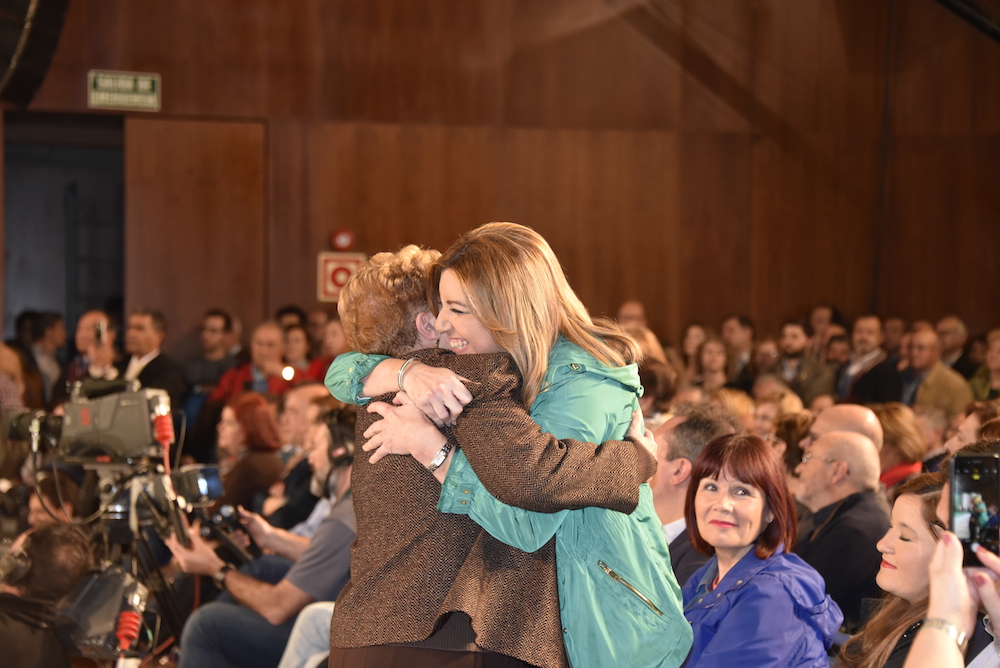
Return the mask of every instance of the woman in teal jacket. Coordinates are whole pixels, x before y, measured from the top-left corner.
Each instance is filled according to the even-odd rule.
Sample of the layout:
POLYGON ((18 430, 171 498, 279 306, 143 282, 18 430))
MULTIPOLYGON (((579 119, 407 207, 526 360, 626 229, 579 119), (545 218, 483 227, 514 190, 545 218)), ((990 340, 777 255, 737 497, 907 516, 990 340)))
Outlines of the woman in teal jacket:
MULTIPOLYGON (((451 247, 440 262, 438 330, 458 354, 510 352, 524 376, 524 398, 536 423, 554 436, 598 443, 624 436, 641 391, 634 361, 637 355, 634 343, 613 326, 594 323, 567 284, 559 264, 545 240, 527 227, 495 222, 468 233, 451 247)), ((598 508, 567 510, 552 514, 534 513, 502 504, 491 496, 459 451, 450 462, 439 505, 441 512, 466 513, 498 539, 525 551, 536 551, 555 536, 562 622, 567 655, 574 668, 615 666, 681 666, 691 645, 691 631, 682 614, 679 589, 670 567, 668 550, 648 485, 641 485, 639 507, 629 515, 598 508)), ((398 383, 415 395, 430 396, 418 387, 439 387, 454 381, 451 372, 410 363, 402 370, 399 362, 380 357, 351 355, 339 358, 329 370, 326 385, 343 401, 387 392, 398 383)), ((382 425, 369 444, 398 453, 421 447, 422 443, 404 444, 406 428, 390 435, 382 425)), ((458 409, 453 395, 426 401, 436 402, 438 418, 453 416, 458 409)))

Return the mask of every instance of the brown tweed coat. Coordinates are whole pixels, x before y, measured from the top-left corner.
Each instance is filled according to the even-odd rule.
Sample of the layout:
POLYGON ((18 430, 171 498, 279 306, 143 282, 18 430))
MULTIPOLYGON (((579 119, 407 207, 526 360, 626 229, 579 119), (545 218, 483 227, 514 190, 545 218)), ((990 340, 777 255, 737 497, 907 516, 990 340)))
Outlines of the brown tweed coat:
MULTIPOLYGON (((379 416, 359 407, 356 432, 358 440, 352 480, 358 534, 351 554, 351 579, 338 598, 331 626, 331 645, 341 648, 421 641, 430 635, 449 611, 462 611, 470 616, 478 646, 545 668, 567 667, 561 635, 554 538, 536 553, 525 553, 497 541, 466 516, 436 512, 441 485, 412 457, 392 456, 370 466, 362 434, 379 416)), ((610 441, 600 446, 543 435, 520 403, 520 374, 508 354, 462 356, 431 349, 416 355, 427 364, 446 367, 473 381, 469 385, 474 397, 448 436, 461 445, 474 469, 493 494, 507 503, 543 512, 597 505, 630 514, 638 504, 638 487, 655 472, 655 459, 642 447, 630 441, 610 441)))

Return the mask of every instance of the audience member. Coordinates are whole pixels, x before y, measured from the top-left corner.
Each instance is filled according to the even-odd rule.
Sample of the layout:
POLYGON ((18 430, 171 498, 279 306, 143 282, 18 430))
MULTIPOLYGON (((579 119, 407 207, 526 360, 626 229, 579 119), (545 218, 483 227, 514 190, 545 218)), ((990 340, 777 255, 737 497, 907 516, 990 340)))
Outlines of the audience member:
MULTIPOLYGON (((831 304, 823 302, 814 307, 810 313, 809 322, 812 331, 810 335, 812 345, 815 345, 814 351, 816 357, 820 357, 825 350, 825 346, 831 335, 829 331, 831 327, 835 326, 839 328, 843 328, 843 319, 839 311, 831 304)), ((841 335, 845 332, 837 330, 841 335)))
POLYGON ((282 330, 293 325, 297 325, 304 328, 307 324, 308 320, 308 316, 302 308, 296 305, 286 305, 278 310, 275 315, 275 320, 282 330))
POLYGON ((775 371, 802 400, 807 405, 816 395, 833 392, 833 374, 831 370, 816 359, 806 354, 813 339, 813 333, 810 325, 803 320, 788 320, 782 326, 780 343, 782 354, 775 371))
POLYGON ((972 402, 964 410, 964 417, 955 432, 945 443, 945 448, 949 453, 954 454, 959 450, 975 443, 979 440, 980 429, 983 424, 1000 416, 1000 401, 995 400, 987 402, 972 402))
POLYGON ((291 384, 296 385, 306 382, 319 382, 323 380, 328 364, 325 360, 317 359, 310 359, 311 342, 305 328, 298 325, 290 325, 284 332, 285 353, 284 358, 286 366, 292 369, 291 384))
POLYGON ((901 318, 893 316, 885 319, 883 323, 883 330, 884 338, 883 345, 890 361, 898 361, 901 355, 901 347, 902 339, 907 330, 905 321, 901 318))
POLYGON ((639 365, 638 369, 640 382, 643 388, 643 396, 639 398, 639 406, 642 411, 647 430, 653 431, 663 423, 670 408, 671 402, 674 396, 674 387, 670 379, 670 370, 668 365, 653 358, 645 358, 639 365))
MULTIPOLYGON (((815 419, 814 415, 807 411, 795 413, 787 413, 778 418, 775 424, 775 437, 785 443, 785 450, 783 456, 786 473, 786 478, 790 491, 797 496, 798 479, 795 470, 801 461, 803 453, 800 443, 806 438, 815 419)), ((803 513, 797 513, 801 523, 803 513)))
POLYGON ((713 557, 689 579, 683 589, 686 616, 694 632, 694 642, 686 666, 693 668, 712 666, 777 666, 802 667, 824 665, 835 635, 844 618, 836 603, 825 593, 823 577, 799 557, 784 550, 795 546, 796 522, 793 501, 785 485, 783 469, 762 440, 754 436, 729 435, 708 443, 694 464, 685 505, 685 517, 696 549, 713 557))
POLYGON ((312 511, 320 495, 311 493, 310 486, 312 471, 308 458, 312 447, 308 435, 327 401, 335 402, 325 387, 318 383, 307 383, 291 390, 284 397, 283 407, 278 422, 282 446, 278 454, 285 467, 281 481, 270 490, 270 496, 263 502, 262 513, 272 525, 288 529, 305 520, 312 511))
POLYGON ((842 431, 831 431, 818 438, 805 453, 796 471, 799 477, 797 499, 812 512, 812 524, 800 530, 795 552, 820 573, 826 582, 826 590, 843 611, 848 629, 856 628, 860 621, 862 599, 879 595, 875 580, 881 560, 875 543, 886 533, 890 521, 878 496, 879 456, 871 439, 860 434, 842 431))
POLYGON ((980 430, 979 435, 981 440, 992 443, 1000 442, 1000 418, 994 418, 984 423, 980 430))
POLYGON ((648 327, 644 305, 639 300, 626 300, 619 308, 616 317, 619 324, 624 328, 635 326, 648 327))
POLYGON ((210 666, 251 668, 276 666, 282 655, 296 617, 305 606, 316 601, 334 601, 350 576, 350 547, 356 535, 356 523, 350 491, 352 448, 347 445, 331 451, 329 456, 337 475, 335 488, 331 494, 333 508, 310 539, 271 526, 258 515, 240 508, 240 520, 255 543, 267 553, 237 569, 221 559, 201 536, 197 525, 190 528, 191 549, 185 549, 173 535, 166 542, 183 572, 211 577, 224 593, 214 601, 199 608, 186 621, 182 635, 179 668, 200 668, 210 666))
POLYGON ((224 409, 218 427, 218 443, 220 472, 223 480, 224 494, 215 501, 215 508, 226 504, 251 508, 259 508, 271 486, 278 481, 283 469, 281 462, 275 453, 280 447, 277 424, 271 407, 262 395, 255 393, 245 393, 230 400, 224 409))
POLYGON ((23 372, 20 358, 17 352, 5 344, 0 343, 0 412, 24 408, 24 391, 23 372))
POLYGON ((754 422, 753 433, 767 440, 776 435, 776 423, 778 419, 787 414, 797 414, 803 412, 804 408, 798 396, 790 390, 784 390, 771 393, 761 397, 756 402, 754 414, 754 422))
POLYGON ((739 432, 743 429, 729 412, 717 406, 685 404, 677 407, 674 416, 653 433, 658 445, 657 456, 658 464, 656 473, 650 480, 656 512, 663 526, 670 553, 670 559, 676 579, 683 586, 694 572, 707 562, 708 557, 696 550, 690 540, 684 513, 684 505, 688 487, 692 483, 691 474, 693 463, 708 443, 722 436, 739 432))
POLYGON ((68 397, 73 383, 89 379, 108 380, 117 378, 119 374, 116 364, 118 355, 115 345, 118 332, 117 326, 105 312, 100 310, 91 310, 84 313, 77 322, 74 339, 76 355, 65 368, 64 379, 57 384, 54 393, 54 403, 63 403, 68 397))
POLYGON ((899 402, 884 403, 871 406, 883 429, 883 446, 880 450, 880 482, 885 488, 889 498, 893 497, 895 488, 922 472, 926 445, 915 415, 911 409, 899 402))
POLYGON ((988 346, 987 333, 984 332, 976 335, 969 339, 967 346, 968 359, 975 365, 977 369, 985 363, 988 351, 988 346))
MULTIPOLYGON (((227 312, 220 309, 210 309, 203 317, 200 329, 199 340, 201 350, 200 354, 183 361, 182 368, 185 382, 189 389, 191 396, 200 398, 197 408, 215 391, 223 374, 236 365, 236 359, 229 354, 229 335, 232 330, 232 318, 227 312)), ((187 413, 190 420, 194 420, 197 414, 197 409, 187 413)), ((189 398, 188 405, 193 404, 189 398)))
POLYGON ((690 383, 696 379, 698 375, 697 366, 697 360, 698 352, 702 343, 708 338, 709 333, 704 326, 698 323, 691 323, 686 327, 682 338, 681 349, 684 366, 683 375, 685 384, 690 383))
POLYGON ((889 359, 889 353, 881 347, 885 339, 881 321, 876 315, 863 315, 856 319, 852 331, 853 352, 847 365, 841 372, 837 380, 837 396, 844 401, 861 404, 879 402, 900 401, 902 397, 902 380, 894 361, 889 359))
POLYGON ((701 387, 709 394, 727 385, 730 374, 730 366, 728 349, 722 339, 713 335, 709 335, 699 346, 694 358, 695 363, 694 368, 695 375, 691 380, 691 384, 701 387))
POLYGON ((818 415, 827 409, 835 405, 836 405, 836 399, 832 394, 824 393, 815 396, 808 406, 808 410, 814 415, 818 415))
POLYGON ((322 308, 315 308, 308 312, 307 325, 307 332, 311 343, 310 358, 324 358, 323 348, 327 325, 330 320, 330 316, 326 309, 322 308))
POLYGON ((925 472, 934 472, 938 470, 942 461, 950 454, 945 446, 944 436, 948 428, 947 416, 942 408, 918 406, 913 409, 919 427, 926 445, 926 451, 923 458, 925 472))
POLYGON ((735 417, 744 430, 753 431, 755 406, 751 397, 742 391, 729 388, 722 388, 711 395, 708 403, 725 409, 735 417))
POLYGON ((973 392, 974 398, 981 401, 991 400, 1000 397, 1000 329, 991 330, 986 338, 988 346, 984 362, 969 381, 973 392))
POLYGON ((732 386, 749 394, 752 390, 754 375, 754 366, 752 362, 752 358, 755 329, 752 320, 744 315, 731 315, 723 320, 721 328, 722 337, 731 352, 733 360, 733 368, 729 379, 732 386))
POLYGON ((965 348, 968 338, 968 332, 966 326, 957 316, 949 315, 939 320, 935 329, 941 345, 941 362, 951 368, 968 380, 974 375, 979 366, 970 359, 965 348))
POLYGON ((754 372, 756 377, 774 373, 778 363, 780 355, 778 345, 774 338, 768 337, 758 342, 755 347, 753 356, 754 372))
POLYGON ((685 403, 698 404, 706 403, 707 399, 702 388, 691 385, 687 385, 680 388, 675 394, 671 406, 685 403))
POLYGON ((131 356, 127 361, 123 360, 118 367, 118 371, 125 380, 138 380, 142 387, 162 389, 168 393, 172 408, 180 409, 185 389, 182 370, 174 360, 161 352, 161 347, 166 335, 167 326, 165 318, 160 311, 153 309, 140 309, 131 313, 128 317, 125 335, 125 350, 131 356))
POLYGON ((268 321, 256 326, 251 338, 250 361, 227 371, 222 377, 215 392, 209 397, 209 401, 226 401, 245 392, 249 391, 276 396, 281 396, 292 386, 290 382, 282 377, 284 348, 284 338, 283 331, 277 323, 268 321))
POLYGON ((913 332, 910 345, 909 366, 903 373, 903 403, 912 406, 935 406, 945 409, 950 423, 973 400, 971 388, 965 378, 941 362, 941 349, 937 334, 928 327, 913 332))
POLYGON ((845 334, 836 334, 829 337, 822 349, 821 360, 833 371, 835 378, 850 360, 851 354, 851 346, 850 342, 845 334))
POLYGON ((68 523, 72 521, 80 504, 79 487, 69 476, 59 470, 54 474, 50 471, 43 471, 36 474, 37 492, 33 485, 29 490, 27 523, 31 527, 39 527, 47 524, 68 523))
POLYGON ((844 431, 856 433, 864 436, 870 440, 880 452, 882 448, 884 437, 882 427, 875 413, 870 409, 861 405, 841 404, 827 409, 817 417, 812 426, 808 437, 801 441, 800 446, 804 451, 808 451, 813 441, 833 431, 844 431))
POLYGON ((57 355, 65 346, 67 334, 62 316, 54 312, 39 313, 34 325, 34 340, 30 350, 29 361, 33 364, 40 374, 43 382, 43 394, 46 406, 53 406, 53 391, 63 373, 63 369, 57 355))
POLYGON ((349 350, 347 342, 339 315, 334 315, 328 321, 324 329, 324 334, 321 358, 328 360, 332 360, 349 350))
POLYGON ((917 630, 927 615, 929 590, 929 564, 940 534, 945 527, 937 516, 936 511, 941 492, 942 480, 937 474, 924 474, 901 486, 893 502, 891 526, 879 541, 877 547, 882 556, 876 582, 887 593, 873 615, 865 623, 863 628, 842 647, 839 658, 845 668, 877 668, 903 666, 917 630))
POLYGON ((55 605, 71 593, 85 574, 93 568, 93 559, 88 541, 76 528, 66 525, 49 525, 32 529, 20 535, 12 544, 10 552, 0 559, 0 645, 10 665, 52 668, 69 668, 71 662, 53 629, 55 605))

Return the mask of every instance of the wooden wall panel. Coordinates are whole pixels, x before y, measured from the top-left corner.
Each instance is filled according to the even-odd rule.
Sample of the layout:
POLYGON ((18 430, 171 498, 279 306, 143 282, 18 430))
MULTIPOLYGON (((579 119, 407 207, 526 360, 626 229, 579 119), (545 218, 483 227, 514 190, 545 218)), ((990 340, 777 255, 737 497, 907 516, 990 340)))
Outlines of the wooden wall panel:
MULTIPOLYGON (((1000 158, 1000 86, 1000 48, 935 3, 892 0, 550 0, 445 0, 429 4, 406 0, 216 0, 74 0, 53 65, 32 109, 83 112, 86 70, 97 67, 162 73, 164 112, 129 121, 151 143, 131 145, 129 161, 159 179, 126 196, 143 216, 211 221, 219 238, 237 238, 260 280, 246 298, 259 315, 289 301, 314 303, 316 254, 335 228, 355 229, 360 250, 371 252, 413 241, 442 248, 461 232, 490 219, 511 219, 533 225, 549 238, 586 303, 596 312, 612 312, 626 296, 645 300, 657 331, 673 339, 689 319, 716 322, 727 310, 747 311, 765 331, 821 300, 832 300, 850 314, 875 308, 915 315, 953 309, 986 322, 993 294, 954 288, 934 274, 975 277, 957 266, 994 267, 990 249, 1000 207, 988 181, 1000 158), (168 163, 169 141, 150 129, 181 120, 246 122, 239 141, 206 132, 204 144, 168 163), (247 238, 236 216, 213 218, 220 191, 253 213, 247 238), (241 185, 204 184, 209 164, 241 185), (252 153, 256 177, 241 168, 252 153)), ((143 277, 134 293, 143 300, 160 296, 143 277)), ((198 273, 202 259, 177 256, 177 266, 198 273)), ((180 146, 199 135, 181 122, 180 146)), ((148 242, 164 232, 141 230, 148 242)))
POLYGON ((262 123, 231 123, 140 118, 125 121, 125 255, 126 310, 144 306, 161 307, 171 326, 166 348, 181 355, 197 349, 194 334, 204 310, 217 305, 230 310, 250 328, 263 317, 268 272, 265 226, 265 129, 262 123))

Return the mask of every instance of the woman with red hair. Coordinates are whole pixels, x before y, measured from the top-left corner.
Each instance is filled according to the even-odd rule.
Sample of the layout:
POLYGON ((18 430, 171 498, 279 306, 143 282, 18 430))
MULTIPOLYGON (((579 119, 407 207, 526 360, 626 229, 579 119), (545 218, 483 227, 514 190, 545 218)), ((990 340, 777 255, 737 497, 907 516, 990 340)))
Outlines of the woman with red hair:
POLYGON ((273 408, 260 393, 244 393, 230 400, 223 410, 218 426, 218 458, 225 493, 215 502, 215 508, 227 504, 240 505, 258 512, 257 499, 266 498, 268 490, 281 476, 283 466, 276 453, 280 446, 277 423, 273 408))
POLYGON ((688 668, 715 666, 763 666, 810 667, 829 666, 827 653, 843 620, 843 613, 825 592, 824 578, 792 552, 797 529, 794 503, 786 485, 784 467, 767 443, 755 435, 725 435, 709 443, 693 465, 685 506, 686 521, 694 548, 712 558, 689 579, 683 590, 685 614, 694 632, 694 643, 686 664, 688 668))

